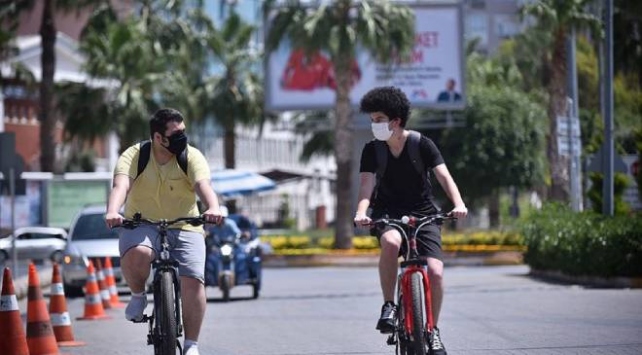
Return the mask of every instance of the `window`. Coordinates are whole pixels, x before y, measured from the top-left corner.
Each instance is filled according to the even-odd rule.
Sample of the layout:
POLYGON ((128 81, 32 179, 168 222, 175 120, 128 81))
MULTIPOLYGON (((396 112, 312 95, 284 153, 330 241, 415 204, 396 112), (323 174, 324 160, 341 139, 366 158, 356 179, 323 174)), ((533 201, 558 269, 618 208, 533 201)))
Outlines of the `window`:
POLYGON ((465 34, 467 39, 470 40, 477 38, 479 38, 479 45, 483 46, 487 46, 488 42, 488 16, 483 13, 470 13, 466 18, 466 23, 465 34))

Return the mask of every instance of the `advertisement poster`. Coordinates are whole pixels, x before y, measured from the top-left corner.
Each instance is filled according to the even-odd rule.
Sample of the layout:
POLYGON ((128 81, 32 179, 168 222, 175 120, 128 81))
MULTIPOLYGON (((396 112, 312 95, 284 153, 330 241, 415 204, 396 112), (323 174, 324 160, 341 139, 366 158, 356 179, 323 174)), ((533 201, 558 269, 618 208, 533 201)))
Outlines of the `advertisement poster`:
MULTIPOLYGON (((41 217, 41 181, 26 181, 26 195, 16 196, 14 204, 16 213, 15 224, 16 228, 28 226, 36 226, 42 224, 41 217)), ((11 198, 8 196, 0 196, 0 227, 5 228, 10 228, 12 223, 11 204, 11 198)))
MULTIPOLYGON (((418 6, 413 7, 416 19, 415 44, 410 57, 406 62, 400 62, 384 65, 376 62, 363 50, 358 50, 356 59, 352 64, 352 88, 350 94, 352 105, 357 106, 361 97, 369 90, 378 86, 395 86, 401 88, 406 94, 414 107, 453 109, 462 109, 465 103, 463 53, 463 32, 460 5, 418 6)), ((283 44, 269 56, 267 67, 267 106, 273 110, 324 109, 334 107, 336 83, 332 62, 328 54, 320 52, 307 57, 302 51, 283 44)))

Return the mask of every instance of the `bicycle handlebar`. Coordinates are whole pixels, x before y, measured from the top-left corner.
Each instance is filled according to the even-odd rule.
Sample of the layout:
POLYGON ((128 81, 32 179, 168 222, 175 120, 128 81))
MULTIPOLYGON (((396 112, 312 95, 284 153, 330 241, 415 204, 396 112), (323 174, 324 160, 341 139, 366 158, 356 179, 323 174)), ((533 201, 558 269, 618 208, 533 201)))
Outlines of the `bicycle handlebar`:
POLYGON ((191 217, 180 217, 172 220, 162 219, 155 221, 144 218, 139 214, 141 213, 136 213, 132 219, 123 219, 121 226, 127 229, 134 229, 141 225, 151 225, 163 227, 167 227, 171 225, 175 224, 179 222, 186 222, 193 226, 198 226, 202 225, 206 223, 203 216, 191 217))
POLYGON ((450 213, 439 213, 418 218, 413 216, 404 216, 399 219, 388 218, 386 217, 373 220, 369 223, 364 225, 365 226, 387 225, 392 224, 415 227, 430 224, 436 221, 452 220, 456 220, 457 218, 450 215, 450 213))

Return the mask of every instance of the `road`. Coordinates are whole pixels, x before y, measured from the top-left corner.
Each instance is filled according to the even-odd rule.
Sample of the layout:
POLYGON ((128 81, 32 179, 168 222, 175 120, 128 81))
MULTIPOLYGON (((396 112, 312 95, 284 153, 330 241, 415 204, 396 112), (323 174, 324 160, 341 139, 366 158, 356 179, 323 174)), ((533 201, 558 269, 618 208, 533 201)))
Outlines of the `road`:
MULTIPOLYGON (((442 338, 450 354, 642 354, 642 289, 593 289, 570 285, 553 284, 530 278, 527 266, 502 266, 498 267, 452 267, 446 269, 447 294, 441 318, 442 338)), ((264 289, 258 301, 249 299, 252 290, 248 287, 232 289, 232 302, 222 304, 218 290, 208 288, 208 307, 199 345, 202 354, 245 355, 394 354, 394 348, 385 344, 385 337, 374 330, 381 303, 376 267, 320 268, 289 268, 264 270, 264 289)), ((75 338, 88 344, 82 347, 61 349, 67 354, 152 354, 152 348, 145 345, 146 326, 125 322, 123 309, 107 311, 114 319, 99 321, 73 321, 75 338)), ((72 320, 83 314, 84 299, 67 299, 72 320)), ((25 310, 25 300, 21 304, 21 311, 25 310)))

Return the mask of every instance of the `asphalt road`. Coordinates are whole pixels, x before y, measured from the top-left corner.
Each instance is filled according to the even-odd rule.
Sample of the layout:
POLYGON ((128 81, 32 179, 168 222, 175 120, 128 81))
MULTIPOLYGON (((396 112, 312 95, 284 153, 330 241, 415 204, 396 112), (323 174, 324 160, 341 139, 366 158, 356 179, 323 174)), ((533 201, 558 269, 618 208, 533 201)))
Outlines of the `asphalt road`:
MULTIPOLYGON (((527 266, 501 266, 497 267, 452 267, 446 269, 447 293, 440 324, 443 340, 450 354, 642 354, 642 289, 593 289, 570 285, 553 284, 530 278, 527 266)), ((394 354, 394 348, 385 344, 385 337, 374 330, 381 303, 376 267, 289 268, 264 270, 264 288, 259 300, 250 300, 251 287, 241 287, 232 290, 233 301, 226 303, 219 302, 220 292, 208 287, 208 307, 199 345, 201 354, 240 355, 394 354)), ((125 321, 123 309, 107 310, 112 319, 99 321, 78 321, 74 319, 83 313, 84 299, 67 299, 76 339, 88 343, 82 347, 60 349, 67 354, 152 354, 152 348, 146 345, 146 326, 125 321)), ((20 303, 21 311, 26 311, 26 299, 20 303)))

